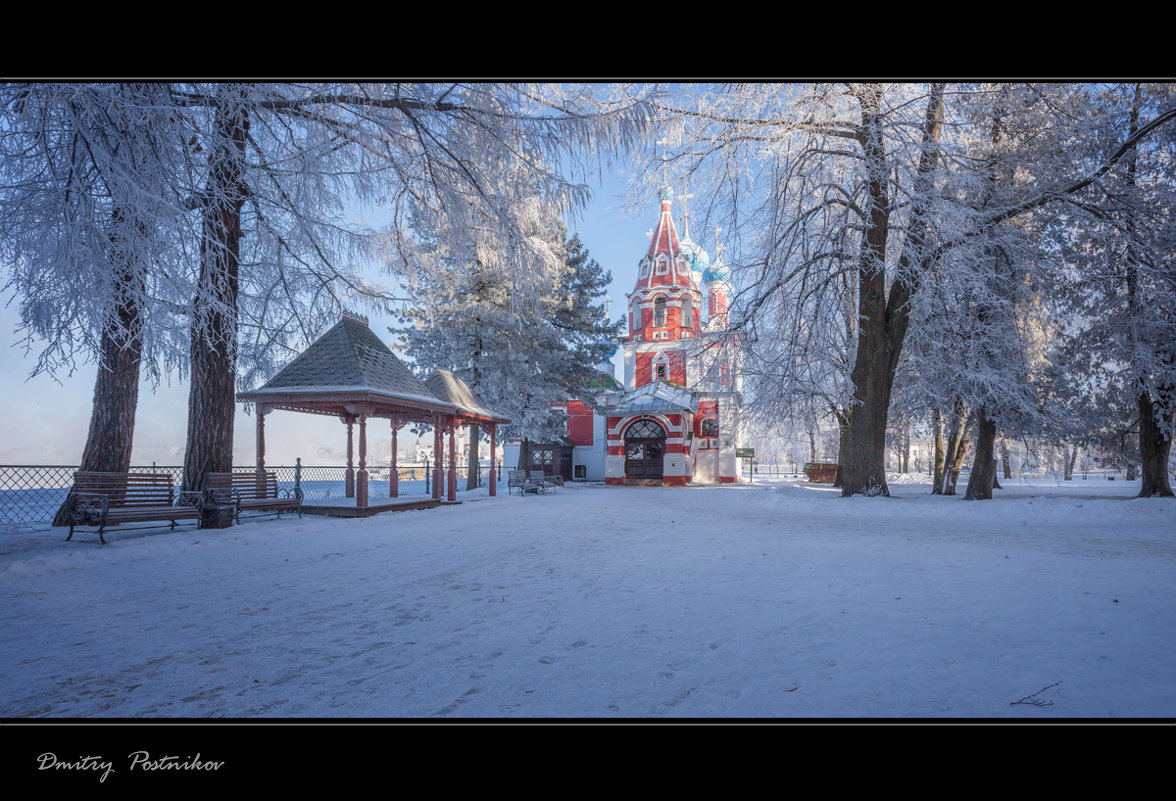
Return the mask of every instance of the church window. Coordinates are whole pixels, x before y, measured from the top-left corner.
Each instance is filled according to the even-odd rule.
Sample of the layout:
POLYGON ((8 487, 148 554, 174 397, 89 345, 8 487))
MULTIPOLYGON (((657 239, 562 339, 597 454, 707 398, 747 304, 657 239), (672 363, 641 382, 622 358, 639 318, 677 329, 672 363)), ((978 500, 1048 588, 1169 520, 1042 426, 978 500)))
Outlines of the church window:
POLYGON ((692 301, 688 298, 683 301, 682 308, 682 327, 689 328, 693 327, 693 308, 692 301))
POLYGON ((651 438, 664 438, 666 434, 665 430, 657 423, 648 419, 641 419, 631 425, 626 431, 624 435, 626 439, 651 438))
POLYGON ((657 274, 668 274, 668 260, 663 256, 658 259, 657 264, 656 270, 657 274))
POLYGON ((718 426, 717 421, 713 418, 706 418, 701 421, 700 426, 700 437, 718 437, 718 426))
POLYGON ((656 377, 659 379, 665 379, 667 374, 667 369, 665 364, 658 364, 656 367, 656 377))
POLYGON ((665 327, 666 323, 666 301, 664 297, 658 297, 654 303, 654 327, 665 327))

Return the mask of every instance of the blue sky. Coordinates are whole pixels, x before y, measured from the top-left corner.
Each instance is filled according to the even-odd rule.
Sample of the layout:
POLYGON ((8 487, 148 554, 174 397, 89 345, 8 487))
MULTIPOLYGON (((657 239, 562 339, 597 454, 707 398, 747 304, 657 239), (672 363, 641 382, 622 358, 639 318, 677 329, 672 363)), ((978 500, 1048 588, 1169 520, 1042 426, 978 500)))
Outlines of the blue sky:
MULTIPOLYGON (((89 422, 95 372, 94 365, 80 365, 73 375, 28 377, 36 357, 26 356, 18 345, 18 318, 12 306, 0 310, 0 464, 47 464, 76 465, 80 460, 89 422)), ((655 224, 659 211, 654 188, 650 188, 640 213, 629 214, 620 210, 624 185, 619 177, 609 174, 603 186, 593 186, 594 201, 574 225, 591 257, 613 273, 611 317, 617 319, 626 307, 625 295, 631 290, 636 277, 636 266, 648 246, 647 231, 655 224)), ((182 465, 186 426, 187 386, 173 377, 170 384, 141 387, 132 460, 136 464, 182 465)), ((297 456, 306 464, 345 464, 346 432, 336 419, 278 411, 266 418, 267 464, 292 464, 297 456)), ((255 457, 255 420, 239 409, 235 425, 234 463, 238 465, 251 465, 255 457)), ((375 427, 369 429, 370 462, 389 454, 389 432, 375 427)), ((369 324, 384 339, 392 320, 373 318, 369 324)), ((680 224, 682 207, 675 203, 675 220, 680 224)))

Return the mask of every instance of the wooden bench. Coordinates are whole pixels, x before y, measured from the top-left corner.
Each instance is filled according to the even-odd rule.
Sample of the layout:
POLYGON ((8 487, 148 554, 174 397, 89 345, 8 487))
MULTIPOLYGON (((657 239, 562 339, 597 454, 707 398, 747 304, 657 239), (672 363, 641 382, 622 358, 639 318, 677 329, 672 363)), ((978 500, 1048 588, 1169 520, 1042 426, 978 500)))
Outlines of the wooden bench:
POLYGON ((255 511, 263 513, 275 513, 279 518, 283 511, 296 511, 301 518, 302 493, 300 487, 290 490, 279 488, 275 472, 241 471, 228 473, 209 473, 206 480, 205 501, 212 504, 235 504, 234 518, 239 522, 241 511, 255 511))
POLYGON ((70 532, 66 542, 71 541, 76 526, 97 526, 100 543, 107 544, 102 532, 109 526, 133 522, 170 522, 172 530, 180 520, 201 520, 202 494, 195 492, 176 492, 171 475, 163 473, 122 473, 87 471, 77 471, 74 475, 74 483, 67 498, 67 506, 70 516, 70 532))

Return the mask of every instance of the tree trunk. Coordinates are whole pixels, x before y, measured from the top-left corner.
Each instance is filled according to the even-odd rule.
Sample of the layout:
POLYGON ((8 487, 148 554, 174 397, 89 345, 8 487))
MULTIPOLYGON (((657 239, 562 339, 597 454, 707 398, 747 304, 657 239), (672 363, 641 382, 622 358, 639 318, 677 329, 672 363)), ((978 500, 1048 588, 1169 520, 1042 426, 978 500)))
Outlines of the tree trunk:
POLYGON ((941 468, 937 463, 938 480, 933 494, 955 495, 957 482, 968 448, 968 436, 967 432, 969 411, 967 405, 957 397, 953 407, 953 417, 941 468))
POLYGON ((237 360, 237 309, 242 207, 246 190, 244 183, 245 147, 249 121, 242 88, 228 85, 218 95, 219 105, 216 114, 210 160, 210 172, 204 204, 200 283, 194 300, 190 342, 191 364, 187 438, 182 489, 200 491, 209 472, 231 472, 237 360))
POLYGON ((904 474, 909 474, 911 446, 910 423, 908 419, 904 419, 902 429, 901 472, 904 474))
POLYGON ((1000 442, 1001 457, 1003 478, 1007 480, 1011 478, 1011 461, 1010 452, 1006 440, 1002 438, 1000 442))
POLYGON ((849 419, 853 410, 838 410, 834 407, 834 416, 838 426, 838 443, 837 466, 835 473, 834 488, 842 488, 844 484, 844 461, 848 450, 849 426, 849 419))
MULTIPOLYGON (((1139 442, 1141 462, 1141 489, 1138 497, 1174 497, 1168 474, 1168 465, 1172 443, 1171 434, 1166 436, 1150 392, 1142 392, 1137 399, 1139 414, 1139 442)), ((1167 431, 1172 430, 1175 405, 1169 405, 1166 415, 1167 431)))
POLYGON ((932 487, 932 494, 942 494, 942 485, 944 469, 946 462, 944 431, 942 412, 938 407, 933 412, 934 438, 933 478, 932 487))
POLYGON ((862 147, 867 177, 866 229, 862 238, 858 274, 858 302, 859 316, 857 353, 851 376, 854 392, 853 413, 849 420, 848 443, 844 463, 842 494, 888 494, 884 467, 886 422, 893 380, 889 373, 890 355, 895 343, 888 336, 886 315, 886 256, 891 208, 888 186, 890 176, 882 129, 881 90, 872 87, 858 94, 862 110, 863 135, 859 143, 862 147))
POLYGON ((892 166, 886 154, 882 125, 882 90, 877 87, 854 88, 862 109, 860 145, 866 172, 865 229, 862 236, 858 268, 858 343, 851 377, 854 388, 853 413, 850 420, 842 493, 844 497, 859 493, 889 495, 885 473, 885 434, 894 376, 909 323, 911 297, 917 288, 918 276, 930 258, 923 252, 928 223, 927 199, 932 190, 931 174, 935 164, 941 125, 943 84, 933 84, 928 101, 907 234, 888 296, 886 258, 891 208, 888 186, 892 166))
POLYGON ((984 407, 976 409, 977 429, 977 438, 973 465, 965 493, 964 500, 982 500, 991 499, 996 475, 994 454, 995 450, 995 421, 986 417, 984 407))
POLYGON ((1080 450, 1077 445, 1072 445, 1067 447, 1064 468, 1064 480, 1068 481, 1072 480, 1074 469, 1080 450))
POLYGON ((467 465, 467 490, 472 490, 478 488, 479 478, 479 451, 480 429, 477 425, 472 424, 468 426, 469 440, 469 449, 467 465))
POLYGON ((958 483, 958 479, 965 461, 967 453, 971 445, 970 433, 970 422, 966 422, 956 450, 955 456, 951 466, 950 477, 951 492, 949 493, 954 495, 958 483))
MULTIPOLYGON (((144 290, 144 277, 134 259, 131 246, 124 239, 137 233, 122 228, 128 224, 121 213, 112 214, 112 259, 121 269, 116 290, 118 305, 111 320, 102 328, 101 351, 95 382, 89 430, 81 459, 79 470, 126 473, 130 465, 139 386, 142 344, 142 319, 139 300, 144 290)), ((55 515, 53 526, 71 525, 67 506, 64 502, 55 515)))

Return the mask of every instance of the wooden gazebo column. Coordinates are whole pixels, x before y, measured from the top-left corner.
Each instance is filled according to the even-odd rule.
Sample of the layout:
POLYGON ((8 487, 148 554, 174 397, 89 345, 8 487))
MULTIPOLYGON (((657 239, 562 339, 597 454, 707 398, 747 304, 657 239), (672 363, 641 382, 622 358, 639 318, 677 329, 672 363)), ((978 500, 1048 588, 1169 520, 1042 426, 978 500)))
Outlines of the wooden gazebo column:
POLYGON ((451 418, 449 422, 449 455, 448 488, 447 497, 448 501, 452 502, 456 501, 456 487, 457 483, 456 470, 456 461, 455 436, 457 425, 457 418, 451 418))
POLYGON ((353 468, 353 432, 354 416, 349 415, 344 417, 344 421, 347 427, 347 467, 345 473, 345 497, 350 498, 355 496, 355 474, 353 468))
POLYGON ((398 453, 398 432, 400 425, 400 420, 395 417, 390 418, 391 434, 391 456, 389 476, 389 497, 394 498, 398 497, 398 469, 397 465, 398 453))
POLYGON ((255 473, 255 483, 259 492, 264 493, 265 489, 265 474, 264 476, 265 460, 264 418, 268 409, 259 404, 256 409, 257 418, 256 425, 256 445, 257 459, 255 473))
POLYGON ((368 507, 368 475, 366 469, 366 414, 362 413, 358 417, 359 423, 359 468, 356 478, 356 507, 368 507))
POLYGON ((488 493, 490 497, 496 497, 496 472, 495 468, 496 452, 496 424, 490 424, 490 463, 488 487, 488 493))
POLYGON ((442 422, 443 418, 439 415, 434 416, 434 461, 432 491, 432 499, 439 500, 442 496, 442 492, 441 487, 443 478, 442 463, 443 456, 442 437, 442 422))
POLYGON ((256 471, 260 473, 264 472, 265 458, 264 417, 268 410, 259 404, 256 408, 256 471))

